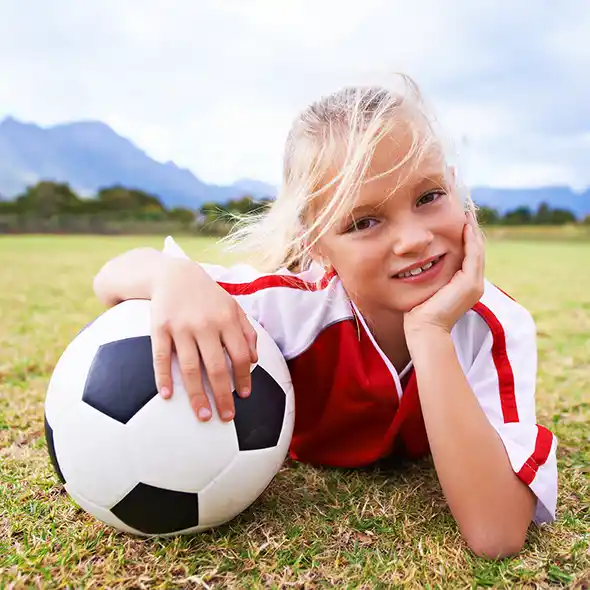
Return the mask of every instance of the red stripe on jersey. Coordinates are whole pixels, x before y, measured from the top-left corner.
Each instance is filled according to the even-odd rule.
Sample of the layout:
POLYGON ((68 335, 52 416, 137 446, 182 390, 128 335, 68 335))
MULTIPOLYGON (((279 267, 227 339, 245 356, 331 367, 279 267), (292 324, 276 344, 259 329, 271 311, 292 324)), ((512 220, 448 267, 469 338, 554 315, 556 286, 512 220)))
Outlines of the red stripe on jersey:
POLYGON ((319 282, 306 281, 295 275, 265 275, 246 283, 239 283, 217 282, 221 287, 232 296, 253 294, 261 290, 276 287, 280 287, 311 291, 317 291, 325 289, 336 275, 335 271, 331 270, 326 272, 319 282))
POLYGON ((486 322, 492 333, 493 338, 492 349, 492 357, 497 371, 502 412, 505 423, 519 422, 518 410, 516 403, 514 376, 507 352, 506 343, 506 336, 502 324, 491 310, 479 301, 473 308, 482 318, 486 322))
POLYGON ((553 436, 551 432, 543 426, 537 425, 537 435, 534 450, 532 454, 527 460, 517 474, 517 475, 526 485, 530 485, 534 479, 540 467, 547 462, 552 446, 553 436))

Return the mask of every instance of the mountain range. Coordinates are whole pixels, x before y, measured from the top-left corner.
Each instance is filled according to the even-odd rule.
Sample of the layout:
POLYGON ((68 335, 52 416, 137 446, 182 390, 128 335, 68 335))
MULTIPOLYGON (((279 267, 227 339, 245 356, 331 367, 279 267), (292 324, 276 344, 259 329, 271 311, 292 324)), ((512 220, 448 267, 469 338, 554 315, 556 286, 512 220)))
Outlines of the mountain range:
MULTIPOLYGON (((69 183, 72 188, 81 195, 93 195, 101 188, 117 184, 142 190, 158 196, 167 207, 182 207, 197 208, 205 202, 223 202, 241 197, 247 194, 257 198, 270 197, 276 195, 276 187, 254 179, 241 179, 230 185, 217 185, 205 183, 192 172, 171 162, 162 163, 153 159, 131 141, 121 136, 106 124, 98 121, 81 121, 45 127, 7 117, 0 122, 0 197, 12 198, 40 180, 50 180, 69 183)), ((590 189, 578 194, 567 186, 552 186, 528 188, 508 188, 483 186, 472 188, 472 196, 477 204, 492 207, 502 213, 520 206, 527 206, 534 211, 542 201, 554 208, 569 209, 579 218, 590 215, 590 189)))
POLYGON ((85 121, 62 124, 44 128, 34 124, 20 122, 10 116, 0 121, 0 195, 11 198, 22 192, 28 186, 42 180, 68 182, 73 189, 81 195, 93 195, 101 188, 117 184, 145 191, 158 196, 169 208, 178 206, 196 208, 206 202, 222 202, 249 194, 256 197, 273 196, 276 187, 255 180, 243 179, 227 186, 208 184, 196 177, 190 170, 178 167, 174 162, 158 163, 129 140, 119 135, 106 124, 96 121, 85 121))

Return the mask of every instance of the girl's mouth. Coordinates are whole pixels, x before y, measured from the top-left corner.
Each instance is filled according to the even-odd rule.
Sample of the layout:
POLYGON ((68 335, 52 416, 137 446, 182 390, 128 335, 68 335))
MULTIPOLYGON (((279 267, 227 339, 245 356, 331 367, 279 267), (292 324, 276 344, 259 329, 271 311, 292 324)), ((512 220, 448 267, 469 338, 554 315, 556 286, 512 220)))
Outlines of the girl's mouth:
POLYGON ((407 282, 420 282, 432 279, 434 276, 438 275, 443 266, 445 254, 438 256, 430 259, 418 266, 413 267, 409 270, 398 273, 392 277, 395 279, 407 282))

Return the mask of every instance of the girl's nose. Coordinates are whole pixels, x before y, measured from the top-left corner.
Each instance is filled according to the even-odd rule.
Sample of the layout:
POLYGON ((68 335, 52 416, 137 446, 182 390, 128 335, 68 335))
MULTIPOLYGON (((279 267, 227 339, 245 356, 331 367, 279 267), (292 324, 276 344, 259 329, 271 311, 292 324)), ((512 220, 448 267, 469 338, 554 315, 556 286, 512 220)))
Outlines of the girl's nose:
POLYGON ((399 225, 395 234, 393 244, 393 251, 396 256, 406 256, 414 254, 421 254, 431 243, 433 239, 433 233, 427 228, 418 224, 413 224, 400 227, 399 225))

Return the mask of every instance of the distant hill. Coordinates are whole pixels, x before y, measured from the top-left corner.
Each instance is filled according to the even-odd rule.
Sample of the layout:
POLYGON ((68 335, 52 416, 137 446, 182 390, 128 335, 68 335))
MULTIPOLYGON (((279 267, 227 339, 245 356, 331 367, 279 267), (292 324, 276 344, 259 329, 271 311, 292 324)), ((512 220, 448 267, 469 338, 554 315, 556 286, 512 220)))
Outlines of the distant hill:
POLYGON ((575 193, 569 186, 550 186, 535 188, 509 188, 475 187, 472 191, 472 198, 478 205, 491 207, 496 209, 502 214, 521 206, 527 206, 534 212, 541 203, 545 202, 553 208, 567 209, 579 218, 590 215, 590 188, 582 193, 575 193))
POLYGON ((256 197, 272 196, 274 188, 259 181, 243 179, 230 186, 221 186, 208 184, 197 178, 191 171, 179 167, 172 162, 162 163, 155 161, 130 141, 120 136, 104 123, 93 121, 88 121, 65 124, 44 128, 28 123, 23 123, 9 117, 0 122, 0 194, 10 198, 22 192, 27 186, 42 180, 68 182, 76 192, 82 195, 94 194, 100 188, 117 184, 146 191, 156 195, 169 207, 180 206, 196 208, 208 201, 221 202, 240 197, 247 193, 256 197))
MULTIPOLYGON (((27 186, 42 180, 67 181, 75 191, 82 195, 94 194, 101 188, 118 184, 143 190, 158 196, 167 207, 183 206, 196 209, 205 202, 222 202, 249 194, 255 197, 275 196, 276 188, 254 179, 241 179, 228 186, 211 185, 202 181, 189 170, 179 167, 172 162, 157 162, 129 140, 119 135, 106 124, 96 121, 84 121, 44 127, 29 123, 23 123, 9 117, 0 122, 0 198, 11 198, 22 192, 27 186)), ((565 186, 550 186, 538 188, 519 189, 488 187, 475 187, 471 192, 477 204, 496 208, 502 214, 521 205, 535 210, 541 202, 547 202, 551 207, 569 209, 579 218, 590 214, 590 189, 580 194, 565 186)))
POLYGON ((267 183, 261 181, 250 179, 240 179, 232 184, 232 187, 249 194, 259 195, 274 196, 276 195, 276 187, 267 183))

